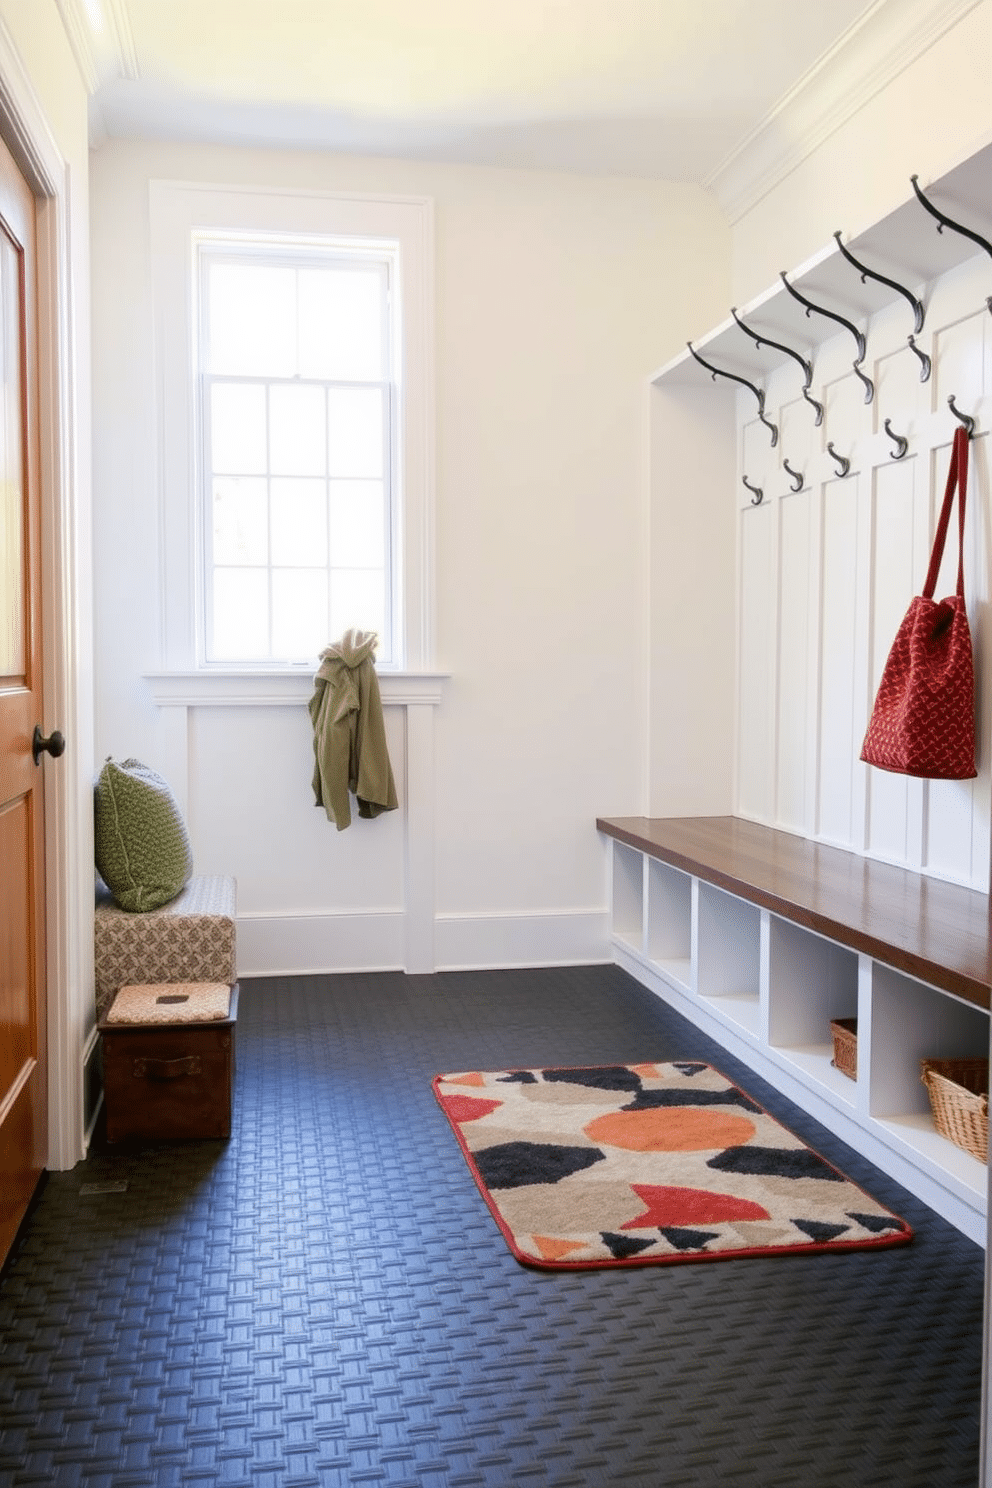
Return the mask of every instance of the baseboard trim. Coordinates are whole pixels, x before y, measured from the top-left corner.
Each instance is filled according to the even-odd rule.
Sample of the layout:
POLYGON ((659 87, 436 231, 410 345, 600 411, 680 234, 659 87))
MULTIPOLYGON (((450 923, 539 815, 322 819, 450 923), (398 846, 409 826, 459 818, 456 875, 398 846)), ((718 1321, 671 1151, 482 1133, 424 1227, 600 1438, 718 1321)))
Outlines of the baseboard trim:
POLYGON ((353 913, 239 914, 237 922, 237 960, 239 977, 392 970, 403 970, 406 919, 402 911, 357 912, 353 913))
POLYGON ((102 1067, 100 1057, 100 1035, 95 1025, 86 1040, 82 1052, 83 1128, 83 1153, 88 1152, 103 1101, 102 1067))
MULTIPOLYGON (((406 970, 407 917, 402 910, 334 913, 244 913, 237 916, 238 974, 242 977, 406 970)), ((434 922, 434 964, 425 970, 474 970, 553 965, 608 964, 612 959, 608 912, 605 908, 561 911, 439 915, 434 922)))
POLYGON ((605 908, 530 912, 438 915, 435 922, 436 965, 439 970, 473 970, 536 966, 603 964, 611 961, 609 914, 605 908))

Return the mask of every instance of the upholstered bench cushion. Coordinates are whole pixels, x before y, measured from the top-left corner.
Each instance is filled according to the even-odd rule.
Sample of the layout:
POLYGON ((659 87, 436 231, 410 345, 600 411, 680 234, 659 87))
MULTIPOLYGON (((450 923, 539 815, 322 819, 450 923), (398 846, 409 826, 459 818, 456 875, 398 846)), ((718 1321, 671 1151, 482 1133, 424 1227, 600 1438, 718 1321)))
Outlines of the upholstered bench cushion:
POLYGON ((135 1025, 184 1024, 227 1020, 230 1014, 231 987, 224 983, 159 983, 149 984, 128 984, 120 989, 106 1015, 105 1024, 110 1025, 135 1025))
POLYGON ((158 982, 217 982, 232 985, 236 980, 236 880, 225 876, 195 876, 175 899, 158 909, 137 915, 121 910, 106 892, 98 898, 95 919, 95 964, 97 1016, 102 1019, 119 989, 128 984, 158 982))

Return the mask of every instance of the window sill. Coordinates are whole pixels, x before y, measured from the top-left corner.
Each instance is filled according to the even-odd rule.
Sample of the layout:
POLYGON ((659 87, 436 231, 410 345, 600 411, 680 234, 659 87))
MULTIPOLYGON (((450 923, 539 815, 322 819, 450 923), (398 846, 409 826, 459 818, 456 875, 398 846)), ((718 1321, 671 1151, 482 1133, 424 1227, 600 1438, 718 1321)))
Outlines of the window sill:
MULTIPOLYGON (((160 707, 269 707, 306 705, 313 693, 313 672, 263 671, 166 671, 145 673, 154 702, 160 707)), ((443 685, 449 674, 441 672, 384 671, 377 673, 383 706, 440 705, 443 685)))

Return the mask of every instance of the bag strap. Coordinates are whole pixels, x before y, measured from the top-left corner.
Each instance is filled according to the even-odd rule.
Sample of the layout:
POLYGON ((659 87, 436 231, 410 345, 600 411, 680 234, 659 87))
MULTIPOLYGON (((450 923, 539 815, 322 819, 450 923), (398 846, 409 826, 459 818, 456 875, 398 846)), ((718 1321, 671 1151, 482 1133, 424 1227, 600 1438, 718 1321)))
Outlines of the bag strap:
POLYGON ((964 599, 963 554, 969 443, 967 432, 963 426, 955 431, 946 487, 926 579, 922 593, 925 598, 932 599, 942 559, 951 510, 956 489, 959 495, 959 558, 956 594, 964 599))

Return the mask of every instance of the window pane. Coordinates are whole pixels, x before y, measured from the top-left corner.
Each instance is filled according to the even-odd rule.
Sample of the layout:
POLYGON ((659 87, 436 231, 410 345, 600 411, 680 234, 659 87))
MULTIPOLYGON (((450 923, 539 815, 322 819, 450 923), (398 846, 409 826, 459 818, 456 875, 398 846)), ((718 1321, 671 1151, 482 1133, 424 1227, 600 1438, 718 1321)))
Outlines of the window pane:
POLYGON ((270 394, 270 459, 272 473, 282 475, 323 475, 326 468, 325 396, 323 388, 303 386, 271 387, 270 394))
POLYGON ((259 386, 219 383, 211 388, 211 467, 214 474, 264 474, 266 470, 266 440, 265 389, 259 386))
POLYGON ((213 587, 213 643, 212 660, 234 660, 264 658, 268 656, 268 570, 219 568, 214 570, 213 587))
POLYGON ((219 477, 213 481, 213 561, 218 564, 231 565, 266 564, 268 555, 266 483, 264 479, 219 477))
POLYGON ((272 483, 272 560, 274 564, 305 567, 327 567, 327 522, 325 481, 319 480, 273 478, 272 483))
POLYGON ((296 372, 296 298, 295 271, 289 268, 213 263, 209 271, 208 328, 209 342, 208 367, 212 372, 256 376, 293 376, 296 372))
POLYGON ((304 270, 299 272, 299 369, 302 376, 341 381, 380 381, 385 376, 382 362, 384 273, 356 270, 304 270))
POLYGON ((335 566, 362 568, 383 568, 385 561, 384 488, 381 481, 355 481, 335 480, 330 482, 330 508, 331 548, 335 566))
POLYGON ((327 570, 275 569, 272 574, 273 616, 273 655, 280 659, 316 659, 331 638, 327 634, 327 570))
POLYGON ((350 570, 333 568, 331 576, 331 638, 336 640, 350 627, 376 631, 383 639, 385 632, 384 576, 381 569, 367 570, 350 570))
POLYGON ((328 391, 329 445, 329 474, 342 477, 381 477, 383 473, 383 397, 381 389, 334 388, 328 391))

